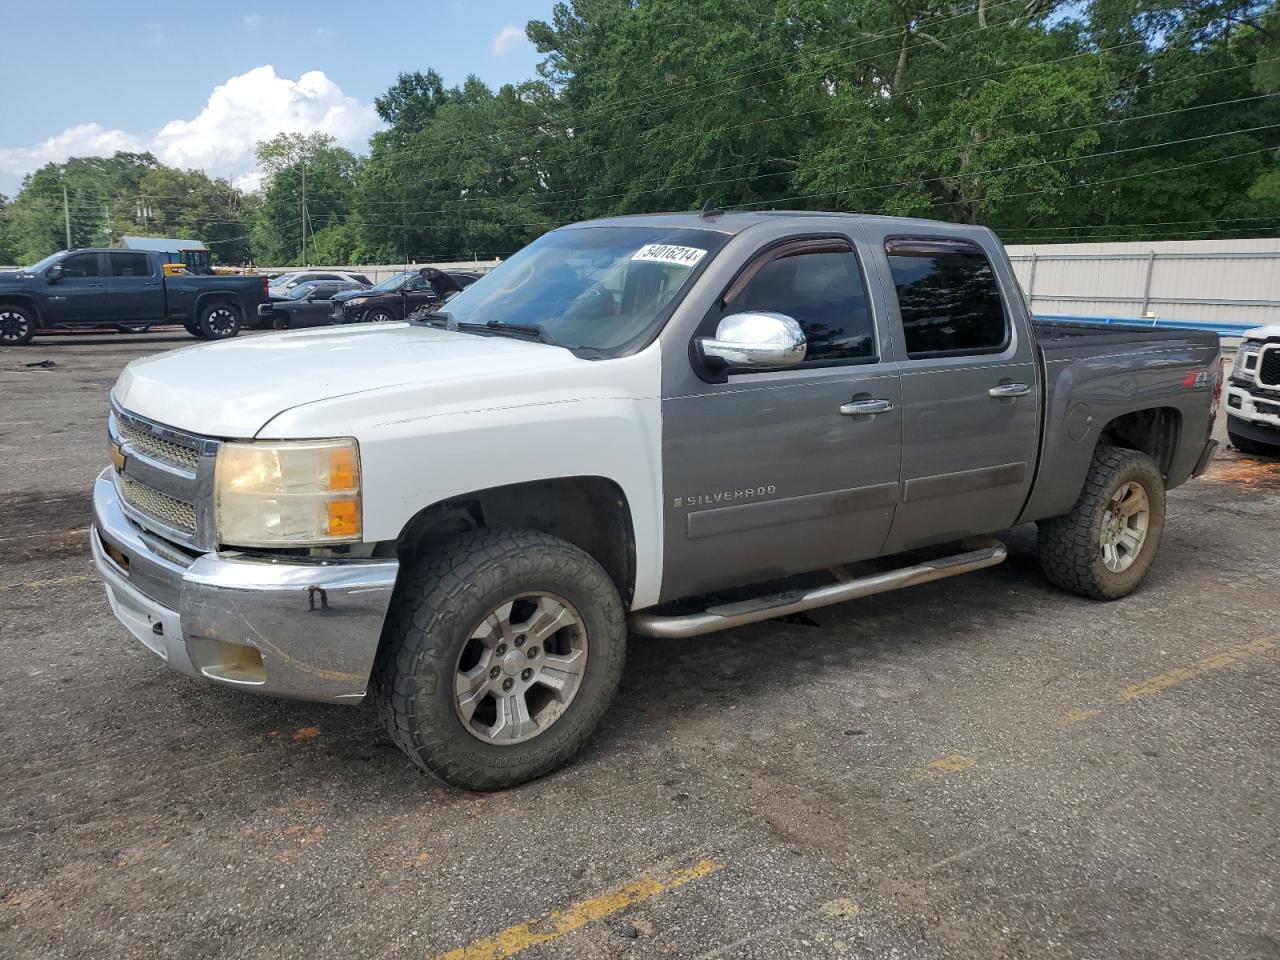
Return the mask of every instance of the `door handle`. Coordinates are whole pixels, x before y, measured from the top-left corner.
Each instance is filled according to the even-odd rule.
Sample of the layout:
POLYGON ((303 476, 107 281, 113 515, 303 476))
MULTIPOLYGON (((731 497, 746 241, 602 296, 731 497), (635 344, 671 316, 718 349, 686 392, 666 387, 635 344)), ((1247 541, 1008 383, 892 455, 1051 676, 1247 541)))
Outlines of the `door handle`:
POLYGON ((875 415, 893 410, 893 401, 882 399, 870 399, 849 402, 841 405, 839 409, 840 414, 849 416, 875 415))
POLYGON ((1016 383, 1009 383, 995 386, 989 389, 988 394, 994 398, 1014 398, 1026 395, 1030 392, 1030 386, 1026 384, 1016 383))

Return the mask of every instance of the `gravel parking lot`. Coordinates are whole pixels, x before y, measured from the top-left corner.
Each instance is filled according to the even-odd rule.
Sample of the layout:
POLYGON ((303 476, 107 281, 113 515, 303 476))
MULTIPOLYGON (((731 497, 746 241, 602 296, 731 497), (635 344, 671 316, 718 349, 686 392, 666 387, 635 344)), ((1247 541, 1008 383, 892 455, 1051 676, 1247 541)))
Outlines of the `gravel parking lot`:
POLYGON ((695 640, 634 640, 619 700, 583 756, 547 779, 501 794, 475 795, 445 787, 413 769, 382 733, 371 709, 264 700, 180 677, 131 639, 112 617, 88 556, 89 488, 106 459, 107 391, 128 359, 192 342, 180 332, 43 338, 27 348, 0 352, 0 484, 6 521, 0 531, 0 957, 379 957, 880 957, 1280 958, 1280 466, 1222 453, 1209 475, 1172 493, 1163 551, 1145 588, 1108 606, 1054 591, 1038 574, 1033 529, 1009 530, 1010 560, 993 570, 695 640))

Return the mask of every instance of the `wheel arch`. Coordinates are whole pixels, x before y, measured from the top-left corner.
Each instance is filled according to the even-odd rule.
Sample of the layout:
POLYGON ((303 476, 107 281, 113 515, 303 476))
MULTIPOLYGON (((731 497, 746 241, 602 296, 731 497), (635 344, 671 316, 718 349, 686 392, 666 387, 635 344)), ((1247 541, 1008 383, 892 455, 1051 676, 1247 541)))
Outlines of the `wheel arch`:
POLYGON ((1182 412, 1176 408, 1168 406, 1157 406, 1128 412, 1111 419, 1099 432, 1097 447, 1112 446, 1135 450, 1147 454, 1155 462, 1163 477, 1167 480, 1176 460, 1182 429, 1182 412))
POLYGON ((197 296, 193 306, 193 319, 198 319, 201 313, 210 305, 216 303, 221 303, 233 306, 240 315, 240 322, 243 324, 247 322, 247 315, 241 301, 234 293, 227 291, 207 291, 197 296))
POLYGON ((34 297, 28 295, 16 293, 2 293, 0 297, 0 305, 10 305, 32 310, 38 325, 44 322, 44 314, 34 297))
POLYGON ((605 477, 588 475, 527 481, 486 488, 451 497, 420 509, 403 527, 395 545, 402 560, 470 529, 501 528, 536 530, 572 543, 599 562, 616 586, 625 603, 630 603, 636 585, 636 543, 632 513, 624 491, 616 482, 605 477))

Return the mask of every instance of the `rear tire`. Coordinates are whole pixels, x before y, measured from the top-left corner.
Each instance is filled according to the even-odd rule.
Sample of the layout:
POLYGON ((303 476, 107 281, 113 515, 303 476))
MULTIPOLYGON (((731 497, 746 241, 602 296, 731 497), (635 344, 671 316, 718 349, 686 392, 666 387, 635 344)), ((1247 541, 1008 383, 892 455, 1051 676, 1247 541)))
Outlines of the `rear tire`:
POLYGON ((34 337, 37 327, 36 315, 29 308, 12 304, 2 304, 0 308, 0 346, 20 346, 29 343, 34 337))
POLYGON ((228 339, 236 336, 243 324, 239 309, 233 303, 215 302, 202 309, 197 322, 197 326, 203 339, 210 340, 228 339))
POLYGON ((184 329, 192 336, 198 339, 204 339, 197 325, 190 322, 184 322, 183 325, 184 329))
POLYGON ((1227 431, 1230 443, 1240 453, 1273 457, 1280 456, 1280 445, 1273 445, 1250 439, 1237 434, 1228 427, 1227 431))
POLYGON ((1038 522, 1039 559, 1046 578, 1058 587, 1093 599, 1114 600, 1131 593, 1144 579, 1154 559, 1164 527, 1166 508, 1164 479, 1154 461, 1142 452, 1116 447, 1097 448, 1078 501, 1070 514, 1038 522))
POLYGON ((625 663, 626 631, 623 607, 616 588, 599 563, 575 546, 540 532, 485 529, 463 534, 402 568, 371 681, 371 693, 393 741, 414 763, 453 785, 473 790, 495 790, 513 786, 554 771, 580 750, 611 703, 625 663))

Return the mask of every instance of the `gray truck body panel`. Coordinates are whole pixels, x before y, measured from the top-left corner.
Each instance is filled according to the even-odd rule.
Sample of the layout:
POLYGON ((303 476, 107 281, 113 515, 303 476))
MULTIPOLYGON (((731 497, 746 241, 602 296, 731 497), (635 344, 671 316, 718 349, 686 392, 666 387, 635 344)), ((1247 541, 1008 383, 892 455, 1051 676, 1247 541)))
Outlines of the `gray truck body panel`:
POLYGON ((1211 425, 1212 366, 1220 348, 1213 333, 1033 323, 1005 252, 988 228, 906 219, 841 215, 760 213, 716 216, 660 215, 649 219, 661 225, 716 230, 732 236, 686 295, 659 336, 662 354, 664 537, 662 600, 795 574, 987 533, 1068 512, 1078 499, 1098 438, 1117 417, 1143 410, 1168 410, 1176 417, 1176 437, 1163 465, 1171 488, 1188 479, 1204 451, 1211 425), (694 362, 693 340, 709 334, 708 322, 723 293, 746 264, 780 242, 806 238, 846 239, 856 252, 875 330, 876 356, 869 361, 730 374, 717 382, 694 362), (912 359, 907 354, 885 242, 896 237, 958 239, 980 246, 998 281, 1009 330, 1008 341, 1000 352, 912 359), (891 411, 867 418, 839 414, 840 405, 861 397, 891 401, 891 411), (994 386, 1020 384, 1031 388, 1024 397, 996 399, 987 392, 994 386))

